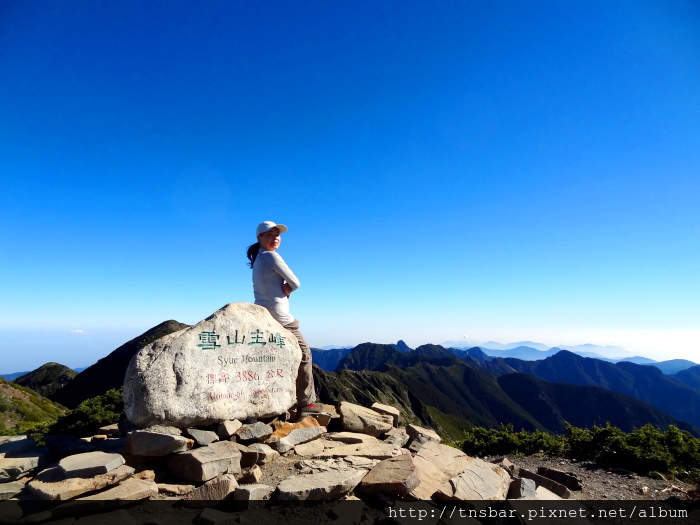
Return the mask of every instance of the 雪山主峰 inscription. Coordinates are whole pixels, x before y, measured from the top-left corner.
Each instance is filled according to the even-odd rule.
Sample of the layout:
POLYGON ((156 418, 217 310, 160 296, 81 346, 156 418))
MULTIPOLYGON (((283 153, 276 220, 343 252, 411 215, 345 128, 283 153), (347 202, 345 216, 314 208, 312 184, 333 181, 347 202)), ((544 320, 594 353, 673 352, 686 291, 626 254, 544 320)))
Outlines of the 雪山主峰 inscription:
POLYGON ((281 414, 295 403, 296 397, 296 376, 301 358, 301 351, 295 337, 276 321, 265 308, 247 303, 235 303, 226 306, 194 326, 164 337, 142 349, 132 360, 125 384, 125 402, 129 419, 138 425, 166 422, 174 423, 178 426, 240 418, 259 417, 281 414))

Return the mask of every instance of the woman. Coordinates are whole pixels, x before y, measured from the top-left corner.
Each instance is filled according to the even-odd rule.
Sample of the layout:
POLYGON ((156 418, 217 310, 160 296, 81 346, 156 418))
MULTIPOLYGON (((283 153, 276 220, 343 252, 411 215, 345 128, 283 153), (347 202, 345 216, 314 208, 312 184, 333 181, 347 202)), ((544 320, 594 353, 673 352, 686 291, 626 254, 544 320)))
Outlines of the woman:
POLYGON ((311 351, 299 329, 299 322, 290 314, 288 297, 300 286, 300 282, 276 251, 281 243, 280 234, 289 230, 286 226, 269 221, 264 221, 255 229, 258 242, 248 247, 247 254, 249 265, 253 270, 253 280, 255 304, 264 306, 279 323, 294 334, 302 351, 302 357, 296 382, 297 408, 299 413, 319 413, 323 410, 315 403, 315 394, 311 351))

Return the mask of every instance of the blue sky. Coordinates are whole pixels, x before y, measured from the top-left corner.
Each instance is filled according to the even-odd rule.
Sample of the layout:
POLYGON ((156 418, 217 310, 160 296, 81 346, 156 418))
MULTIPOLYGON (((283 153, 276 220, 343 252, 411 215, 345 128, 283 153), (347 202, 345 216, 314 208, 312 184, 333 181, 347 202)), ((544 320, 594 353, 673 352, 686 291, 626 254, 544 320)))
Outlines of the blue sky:
POLYGON ((251 277, 243 255, 262 219, 288 224, 280 252, 303 283, 292 299, 292 310, 312 346, 405 341, 412 345, 465 338, 506 342, 528 339, 550 344, 613 344, 659 359, 682 357, 700 362, 700 6, 693 1, 546 2, 306 2, 47 2, 5 0, 0 6, 0 344, 2 373, 33 368, 51 359, 75 367, 86 366, 166 318, 194 324, 228 302, 253 301, 251 277))

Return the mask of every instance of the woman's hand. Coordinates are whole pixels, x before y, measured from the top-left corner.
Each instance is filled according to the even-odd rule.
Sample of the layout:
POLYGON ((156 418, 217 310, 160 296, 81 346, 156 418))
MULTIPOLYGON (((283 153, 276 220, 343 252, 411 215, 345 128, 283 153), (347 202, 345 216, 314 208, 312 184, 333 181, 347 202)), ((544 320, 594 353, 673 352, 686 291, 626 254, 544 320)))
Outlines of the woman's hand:
POLYGON ((289 284, 285 282, 285 283, 282 284, 282 289, 284 294, 289 298, 293 290, 289 284))

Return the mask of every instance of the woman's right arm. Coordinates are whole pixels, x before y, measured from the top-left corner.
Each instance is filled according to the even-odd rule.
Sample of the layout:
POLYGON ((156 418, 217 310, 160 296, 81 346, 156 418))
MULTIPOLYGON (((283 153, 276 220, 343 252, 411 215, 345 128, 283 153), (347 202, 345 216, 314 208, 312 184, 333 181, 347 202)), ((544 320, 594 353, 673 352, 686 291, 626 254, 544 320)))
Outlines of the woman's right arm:
MULTIPOLYGON (((289 292, 296 290, 300 287, 300 282, 299 280, 287 265, 280 255, 275 252, 266 252, 266 262, 270 268, 281 276, 289 287, 289 292)), ((283 286, 286 295, 289 296, 289 295, 283 286)))

